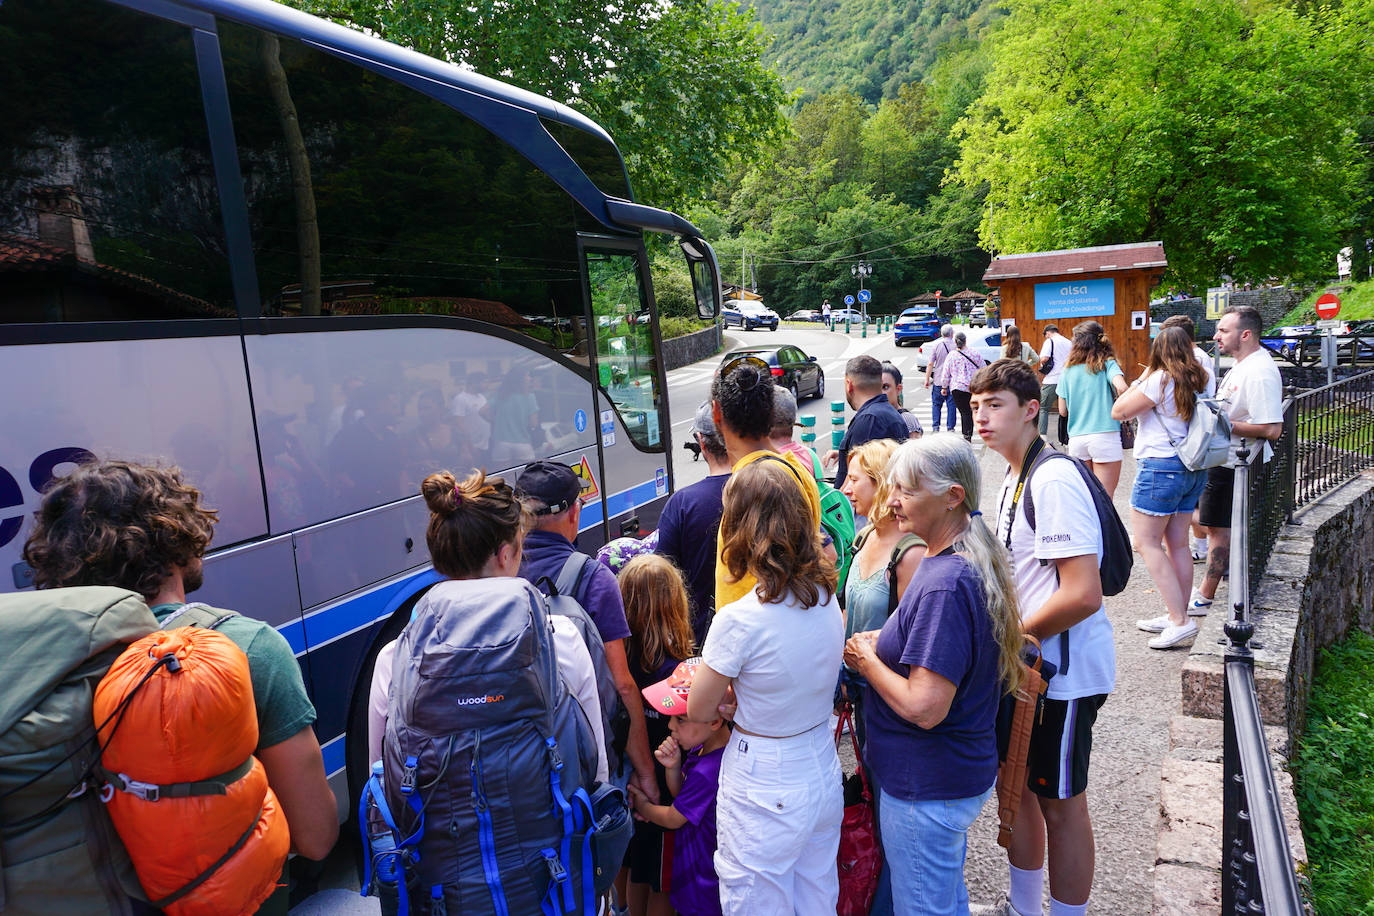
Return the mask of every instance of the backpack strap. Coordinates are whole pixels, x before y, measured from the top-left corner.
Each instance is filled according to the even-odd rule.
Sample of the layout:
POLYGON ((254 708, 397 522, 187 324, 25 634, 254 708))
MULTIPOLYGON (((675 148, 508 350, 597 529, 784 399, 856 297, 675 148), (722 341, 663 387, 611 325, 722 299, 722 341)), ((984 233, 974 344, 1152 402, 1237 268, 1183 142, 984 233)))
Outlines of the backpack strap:
POLYGON ((887 566, 888 606, 887 614, 889 618, 895 610, 899 601, 897 568, 906 552, 917 546, 926 547, 925 541, 915 534, 905 534, 898 542, 894 548, 889 562, 887 566))
POLYGON ((159 622, 160 629, 164 630, 173 628, 173 621, 177 621, 176 626, 193 626, 216 630, 227 620, 234 616, 238 616, 236 612, 217 609, 200 602, 185 604, 159 622))
POLYGON ((573 596, 579 584, 588 562, 594 562, 591 557, 579 551, 574 549, 565 562, 556 580, 553 584, 554 594, 566 596, 573 596))

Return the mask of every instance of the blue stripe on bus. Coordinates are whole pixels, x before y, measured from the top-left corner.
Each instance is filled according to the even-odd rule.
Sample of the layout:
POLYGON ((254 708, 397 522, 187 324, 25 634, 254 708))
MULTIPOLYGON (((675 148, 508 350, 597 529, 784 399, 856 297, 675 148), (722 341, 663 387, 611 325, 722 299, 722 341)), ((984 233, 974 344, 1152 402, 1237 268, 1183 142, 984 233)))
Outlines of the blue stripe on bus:
POLYGON ((310 646, 319 646, 379 619, 388 616, 418 589, 442 580, 443 576, 430 568, 411 576, 316 612, 298 623, 294 622, 279 629, 297 655, 305 653, 310 646))
POLYGON ((345 757, 346 743, 345 739, 346 735, 342 733, 322 744, 321 749, 324 765, 327 776, 332 776, 346 767, 345 757))
MULTIPOLYGON (((626 490, 607 496, 605 501, 607 516, 611 518, 653 501, 659 496, 655 481, 651 479, 626 490)), ((600 524, 603 518, 600 500, 596 500, 583 507, 580 528, 585 529, 600 524)))

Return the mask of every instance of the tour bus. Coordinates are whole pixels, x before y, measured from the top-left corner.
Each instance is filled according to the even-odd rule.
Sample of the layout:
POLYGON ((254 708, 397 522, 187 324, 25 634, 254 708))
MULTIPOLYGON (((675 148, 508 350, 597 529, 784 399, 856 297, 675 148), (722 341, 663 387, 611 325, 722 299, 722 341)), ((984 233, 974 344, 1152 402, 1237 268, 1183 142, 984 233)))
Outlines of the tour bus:
POLYGON ((199 599, 271 622, 295 649, 318 714, 317 731, 342 814, 365 769, 365 705, 374 653, 400 631, 419 595, 439 578, 428 563, 420 480, 432 470, 483 468, 512 478, 530 460, 549 457, 575 466, 583 479, 582 548, 652 529, 673 485, 664 369, 643 231, 676 236, 704 319, 717 313, 721 289, 714 255, 696 228, 677 215, 634 203, 620 153, 603 128, 561 104, 266 0, 3 0, 0 4, 0 541, 0 591, 32 587, 21 553, 30 518, 48 481, 94 455, 179 465, 220 516, 199 599))

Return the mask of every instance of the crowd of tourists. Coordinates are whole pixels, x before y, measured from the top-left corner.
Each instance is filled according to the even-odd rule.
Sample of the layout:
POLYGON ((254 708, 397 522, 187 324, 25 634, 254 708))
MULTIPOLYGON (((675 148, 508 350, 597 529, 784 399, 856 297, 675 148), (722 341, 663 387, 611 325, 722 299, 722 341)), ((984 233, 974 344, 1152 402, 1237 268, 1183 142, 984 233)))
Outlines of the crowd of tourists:
MULTIPOLYGON (((998 719, 1038 654, 1049 682, 1023 754, 1025 780, 1008 787, 1006 913, 1040 914, 1047 880, 1051 916, 1086 913, 1094 880, 1094 841, 1086 794, 1094 723, 1115 686, 1115 644, 1103 600, 1112 554, 1110 497, 1122 473, 1123 423, 1136 427, 1130 532, 1162 599, 1163 613, 1138 624, 1161 650, 1190 643, 1226 569, 1231 485, 1240 439, 1273 440, 1281 430, 1278 371, 1259 345, 1259 314, 1240 307, 1222 317, 1215 340, 1237 363, 1217 387, 1186 319, 1170 319, 1152 344, 1148 367, 1129 383, 1100 324, 1087 320, 1067 338, 1051 327, 1038 353, 1009 328, 1004 358, 988 364, 955 332, 943 336, 931 369, 933 431, 960 414, 963 435, 928 435, 902 405, 900 369, 863 355, 846 364, 845 395, 856 413, 839 448, 822 456, 792 439, 797 403, 756 357, 724 365, 690 427, 710 474, 667 499, 655 541, 607 545, 597 560, 579 551, 582 482, 568 465, 530 460, 515 479, 435 469, 418 484, 429 513, 426 543, 438 581, 376 652, 365 723, 373 778, 360 792, 366 892, 380 895, 385 912, 713 914, 966 914, 970 906, 963 876, 968 830, 988 802, 1010 749, 998 719), (837 747, 836 712, 853 723, 879 842, 867 851, 869 879, 843 881, 837 863, 851 819, 837 747), (1211 470, 1193 470, 1179 451, 1196 418, 1214 402, 1227 414, 1236 447, 1211 470), (984 516, 982 461, 969 441, 974 436, 1006 463, 999 489, 984 516), (1204 525, 1211 553, 1202 583, 1194 590, 1192 526, 1204 525), (1051 416, 1060 419, 1068 457, 1046 441, 1051 416)), ((88 690, 126 643, 187 622, 218 632, 246 655, 253 757, 266 775, 258 813, 280 809, 295 853, 321 859, 334 844, 339 825, 299 667, 286 641, 267 623, 191 603, 217 518, 178 470, 108 460, 78 467, 46 492, 24 549, 39 591, 0 599, 0 624, 16 671, 53 655, 53 641, 71 637, 76 681, 88 690), (52 615, 45 638, 27 638, 35 608, 52 615)), ((50 816, 103 777, 118 795, 143 785, 87 766, 73 752, 0 781, 6 838, 67 836, 80 854, 25 873, 5 865, 5 904, 21 912, 174 912, 182 894, 203 894, 223 861, 199 860, 182 889, 165 896, 148 888, 146 850, 121 848, 92 792, 59 830, 50 816)), ((284 912, 285 841, 241 882, 252 892, 197 912, 284 912)), ((9 760, 51 709, 41 695, 0 722, 0 751, 9 760)), ((216 794, 203 783, 165 778, 164 795, 216 794)), ((250 830, 232 851, 266 845, 267 829, 250 830)), ((240 779, 237 769, 217 778, 221 796, 240 779)))

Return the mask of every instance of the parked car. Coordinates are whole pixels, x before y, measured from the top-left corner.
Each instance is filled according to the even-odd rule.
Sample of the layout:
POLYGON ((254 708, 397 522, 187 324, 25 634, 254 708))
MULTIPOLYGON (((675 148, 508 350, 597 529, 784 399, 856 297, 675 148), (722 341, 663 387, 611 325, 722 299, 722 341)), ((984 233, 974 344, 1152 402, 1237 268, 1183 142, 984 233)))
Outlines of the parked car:
MULTIPOLYGON (((1002 357, 1002 337, 1000 328, 957 328, 956 333, 961 331, 967 335, 967 346, 975 350, 988 362, 992 362, 1002 357)), ((930 361, 931 354, 938 341, 933 340, 924 344, 918 349, 915 360, 916 368, 923 372, 930 361)))
POLYGON ((968 322, 970 326, 975 326, 986 327, 988 323, 986 308, 982 305, 978 305, 971 308, 968 314, 968 322))
POLYGON ((802 309, 793 312, 785 317, 785 320, 791 321, 814 322, 820 322, 824 321, 824 317, 821 311, 813 309, 802 309))
POLYGON ((776 331, 779 324, 779 316, 760 302, 752 300, 726 300, 720 313, 726 326, 736 325, 745 331, 763 327, 776 331))
POLYGON ((825 393, 825 375, 814 356, 810 356, 794 345, 782 345, 775 347, 758 348, 754 347, 736 349, 726 353, 719 364, 723 366, 733 358, 744 355, 756 356, 769 365, 775 384, 789 389, 798 400, 808 397, 823 398, 825 393))
POLYGON ((842 323, 847 320, 852 323, 860 323, 864 321, 864 316, 862 312, 856 309, 846 308, 832 309, 832 321, 836 323, 842 323))
POLYGON ((895 322, 893 327, 894 341, 897 346, 903 346, 909 343, 917 343, 938 338, 942 320, 934 307, 918 306, 904 310, 895 322))
POLYGON ((1317 334, 1317 329, 1311 325, 1300 325, 1298 326, 1281 326, 1272 328, 1267 336, 1262 338, 1261 343, 1291 359, 1299 358, 1299 352, 1317 353, 1318 345, 1302 339, 1317 334))

